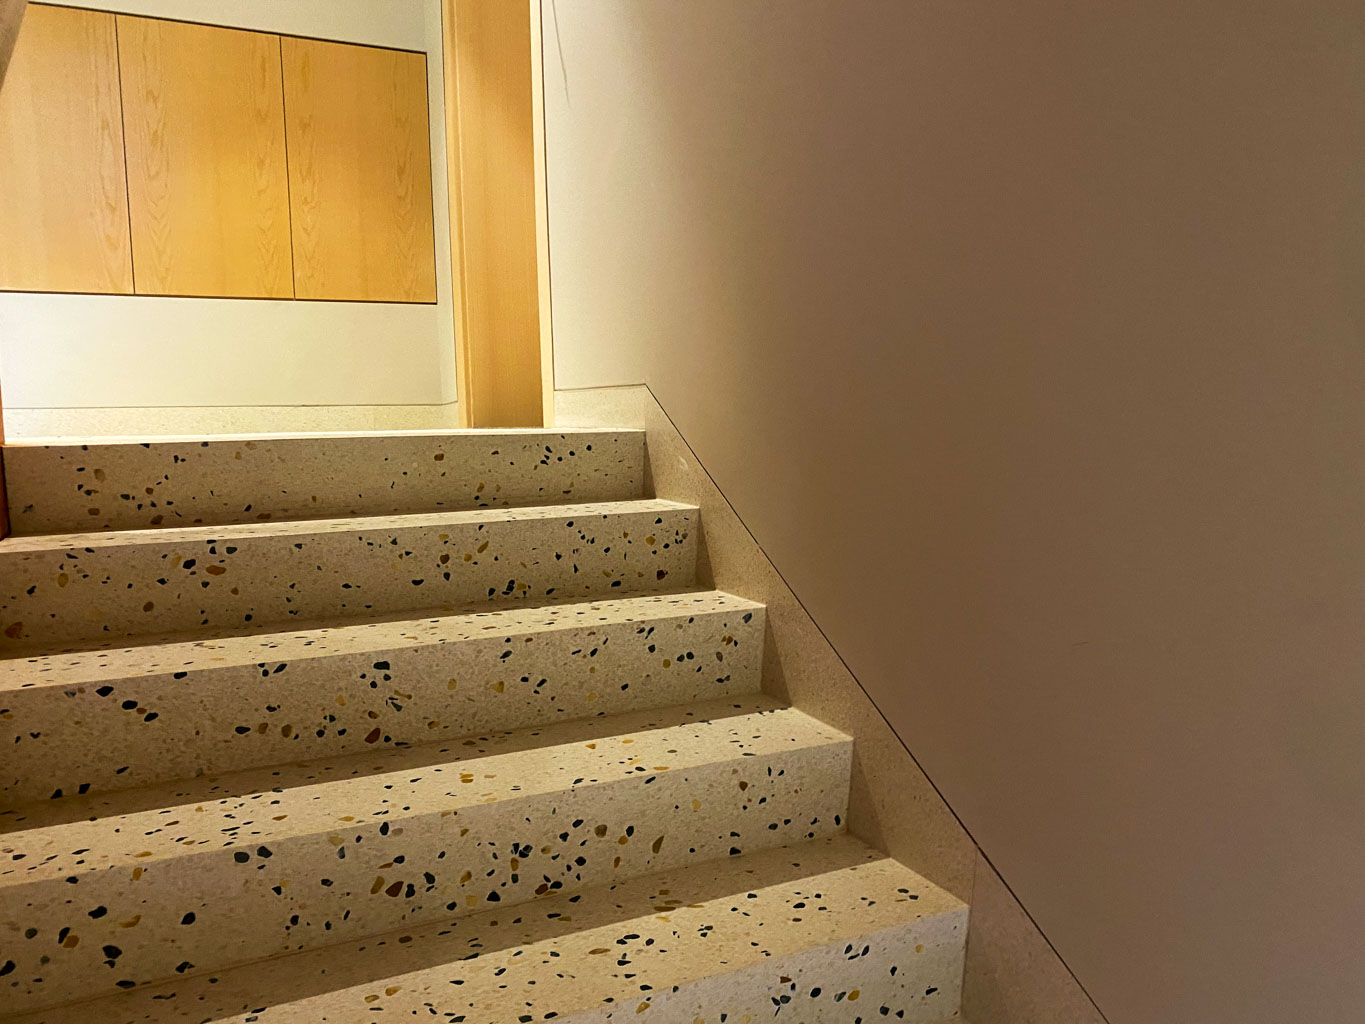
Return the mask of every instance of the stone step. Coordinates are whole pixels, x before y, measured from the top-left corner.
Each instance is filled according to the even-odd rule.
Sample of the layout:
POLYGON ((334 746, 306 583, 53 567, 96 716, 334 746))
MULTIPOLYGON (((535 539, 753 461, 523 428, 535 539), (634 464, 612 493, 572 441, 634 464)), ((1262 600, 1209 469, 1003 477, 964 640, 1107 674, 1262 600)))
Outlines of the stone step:
POLYGON ((497 602, 582 599, 678 589, 694 584, 698 509, 674 501, 648 500, 241 525, 8 538, 0 542, 0 654, 10 657, 68 647, 123 644, 140 636, 184 631, 209 636, 287 628, 291 622, 354 621, 413 611, 458 611, 497 602))
POLYGON ((759 690, 764 636, 763 605, 715 591, 533 607, 515 607, 479 613, 0 661, 0 807, 278 764, 578 719, 755 693, 759 690))
POLYGON ((13 532, 20 535, 365 516, 477 508, 629 500, 644 496, 644 433, 638 429, 412 431, 139 440, 84 444, 9 445, 3 453, 13 532))
POLYGON ((891 1020, 900 1024, 930 1024, 957 1019, 967 917, 965 905, 912 871, 847 836, 836 836, 554 896, 513 912, 497 909, 206 976, 192 977, 17 1020, 13 1024, 203 1024, 367 1023, 413 1019, 472 1024, 601 1022, 609 1017, 675 1024, 786 1020, 811 1023, 891 1020))
POLYGON ((0 901, 6 909, 4 1010, 23 1011, 175 977, 196 977, 233 965, 530 900, 839 832, 848 794, 852 740, 813 719, 759 697, 628 714, 353 757, 34 805, 29 813, 9 815, 0 844, 0 901))

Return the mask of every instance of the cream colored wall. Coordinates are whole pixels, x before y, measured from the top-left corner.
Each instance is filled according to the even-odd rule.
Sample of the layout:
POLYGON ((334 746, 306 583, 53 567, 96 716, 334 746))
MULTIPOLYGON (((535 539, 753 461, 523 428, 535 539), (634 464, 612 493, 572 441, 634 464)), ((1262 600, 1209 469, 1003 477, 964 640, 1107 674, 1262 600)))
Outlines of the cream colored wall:
POLYGON ((1358 1021, 1365 998, 1359 923, 1365 919, 1365 477, 1365 178, 1365 25, 1354 0, 1126 4, 712 0, 546 3, 544 48, 556 370, 560 388, 648 381, 759 541, 1112 1024, 1358 1021))
POLYGON ((93 0, 80 6, 427 51, 438 280, 437 305, 161 298, 154 297, 0 293, 0 371, 7 408, 202 406, 351 406, 441 404, 456 397, 449 249, 439 0, 242 0, 213 4, 189 0, 93 0))

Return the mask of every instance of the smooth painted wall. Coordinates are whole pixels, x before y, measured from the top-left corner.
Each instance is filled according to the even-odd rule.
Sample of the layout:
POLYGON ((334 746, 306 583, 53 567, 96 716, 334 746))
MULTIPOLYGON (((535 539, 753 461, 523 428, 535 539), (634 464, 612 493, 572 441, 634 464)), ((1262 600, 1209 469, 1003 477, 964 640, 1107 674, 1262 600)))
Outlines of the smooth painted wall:
POLYGON ((436 305, 0 293, 0 379, 7 408, 359 405, 437 404, 456 400, 439 0, 235 0, 231 3, 206 3, 201 0, 93 0, 66 5, 427 51, 438 300, 436 305))
POLYGON ((1365 149, 1365 23, 1358 0, 1152 0, 1139 4, 964 0, 624 0, 547 3, 543 17, 556 382, 562 388, 648 381, 741 515, 1112 1024, 1347 1024, 1365 1014, 1365 149))

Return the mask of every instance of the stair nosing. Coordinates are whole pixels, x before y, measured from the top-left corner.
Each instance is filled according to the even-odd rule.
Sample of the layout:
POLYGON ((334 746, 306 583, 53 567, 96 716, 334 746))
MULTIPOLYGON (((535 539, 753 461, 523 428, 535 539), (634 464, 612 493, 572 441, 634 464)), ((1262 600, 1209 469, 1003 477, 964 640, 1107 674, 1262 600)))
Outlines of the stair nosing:
POLYGON ((657 498, 638 498, 584 503, 469 509, 370 516, 273 520, 264 522, 110 530, 83 533, 12 536, 0 540, 0 556, 36 554, 67 550, 147 546, 299 536, 313 534, 461 525, 569 518, 600 517, 657 511, 699 511, 695 504, 657 498))

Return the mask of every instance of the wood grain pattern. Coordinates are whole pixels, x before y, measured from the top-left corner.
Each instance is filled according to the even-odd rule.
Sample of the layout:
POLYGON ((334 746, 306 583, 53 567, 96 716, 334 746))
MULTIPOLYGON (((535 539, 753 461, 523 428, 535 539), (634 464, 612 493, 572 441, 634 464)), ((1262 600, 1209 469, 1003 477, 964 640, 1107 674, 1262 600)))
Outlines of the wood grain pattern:
POLYGON ((276 298, 293 296, 287 175, 279 37, 269 34, 119 15, 118 24, 134 261, 138 293, 154 294, 276 298))
POLYGON ((133 290, 114 15, 99 12, 33 5, 28 8, 0 95, 0 283, 0 289, 127 293, 133 290))
POLYGON ((426 61, 422 54, 287 37, 282 41, 296 289, 298 298, 436 302, 436 293, 426 61))
POLYGON ((457 373, 463 426, 520 427, 544 424, 539 246, 544 226, 537 224, 535 106, 533 83, 532 12, 533 2, 509 0, 444 0, 443 21, 450 169, 453 267, 458 299, 457 373))

